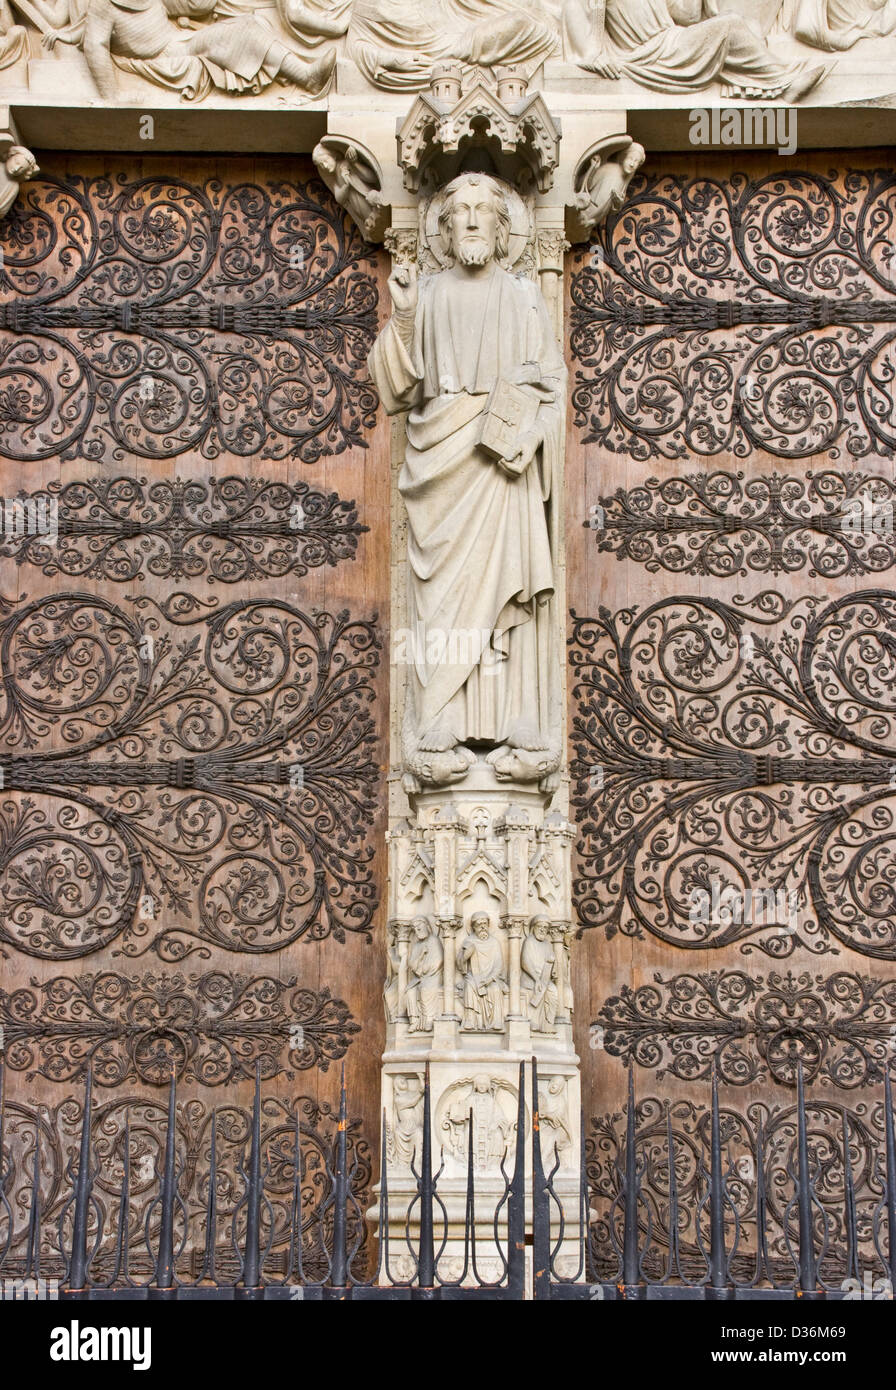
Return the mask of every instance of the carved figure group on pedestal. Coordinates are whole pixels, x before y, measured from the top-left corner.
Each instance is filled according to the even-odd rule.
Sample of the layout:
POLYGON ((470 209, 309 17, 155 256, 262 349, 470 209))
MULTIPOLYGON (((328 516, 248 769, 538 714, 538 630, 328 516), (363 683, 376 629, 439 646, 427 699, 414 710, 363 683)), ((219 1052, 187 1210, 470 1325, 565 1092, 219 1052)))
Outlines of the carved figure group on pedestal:
MULTIPOLYGON (((557 1024, 570 1022, 572 1005, 567 927, 536 914, 523 935, 517 966, 508 968, 502 936, 485 912, 474 912, 456 950, 455 966, 458 977, 454 985, 461 1032, 504 1032, 514 988, 511 972, 514 968, 523 1012, 535 1033, 555 1035, 557 1024)), ((386 977, 383 993, 386 1018, 390 1024, 406 1017, 409 1033, 429 1033, 443 1006, 445 951, 438 924, 421 914, 410 923, 390 923, 387 934, 386 977)))

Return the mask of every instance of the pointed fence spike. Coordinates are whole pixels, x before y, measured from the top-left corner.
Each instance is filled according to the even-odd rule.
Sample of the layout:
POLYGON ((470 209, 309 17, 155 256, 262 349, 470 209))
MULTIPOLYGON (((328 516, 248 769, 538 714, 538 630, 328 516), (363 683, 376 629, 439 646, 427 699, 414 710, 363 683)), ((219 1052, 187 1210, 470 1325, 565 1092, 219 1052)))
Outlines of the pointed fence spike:
POLYGON ((92 1102, 92 1068, 88 1067, 87 1071, 81 1129, 78 1170, 75 1178, 71 1258, 69 1264, 68 1285, 69 1289, 82 1290, 86 1287, 88 1270, 87 1249, 87 1230, 93 1177, 90 1170, 90 1135, 92 1102))
POLYGON ((850 1152, 850 1129, 846 1107, 842 1107, 842 1143, 844 1170, 844 1198, 847 1256, 846 1277, 861 1281, 859 1258, 857 1220, 855 1193, 850 1152))
POLYGON ((164 1162, 160 1198, 161 1213, 155 1284, 160 1289, 174 1288, 173 1252, 174 1244, 174 1214, 176 1194, 176 1074, 172 1067, 169 1089, 167 1127, 164 1162))
POLYGON ((531 1063, 532 1145, 533 1267, 533 1289, 536 1300, 550 1299, 551 1290, 550 1249, 550 1203, 542 1157, 540 1128, 537 1059, 533 1057, 531 1063))
POLYGON ((244 1288, 258 1289, 261 1282, 261 1206, 262 1198, 260 1112, 261 1096, 261 1084, 260 1061, 256 1061, 255 1090, 254 1091, 247 1188, 247 1209, 243 1264, 241 1282, 244 1288))
POLYGON ((884 1075, 885 1143, 886 1159, 886 1202, 888 1229, 888 1250, 889 1274, 891 1289, 896 1289, 896 1128, 894 1128, 894 1118, 892 1094, 892 1079, 888 1065, 884 1075))
POLYGON ((713 1060, 712 1071, 711 1147, 710 1182, 710 1287, 714 1289, 726 1288, 727 1282, 727 1256, 724 1223, 725 1185, 722 1162, 721 1131, 718 1092, 718 1077, 716 1064, 713 1060))
POLYGON ((816 1291, 817 1281, 813 1228, 811 1207, 812 1197, 802 1063, 800 1059, 797 1072, 798 1144, 798 1170, 799 1270, 800 1289, 804 1293, 816 1291))
POLYGON ((35 1144, 33 1158, 30 1211, 29 1217, 25 1275, 36 1279, 40 1278, 41 1216, 40 1169, 40 1112, 35 1112, 35 1144))
POLYGON ((623 1180, 624 1193, 623 1266, 622 1277, 624 1286, 631 1287, 637 1284, 639 1276, 638 1209, 639 1184, 636 1161, 635 1106, 633 1069, 630 1065, 628 1079, 628 1096, 625 1147, 625 1168, 623 1180))
POLYGON ((525 1285, 525 1145, 526 1124, 525 1111, 525 1064, 521 1061, 519 1066, 517 1120, 514 1164, 507 1204, 508 1276, 508 1292, 511 1299, 522 1299, 525 1285))
POLYGON ((339 1114, 337 1130, 334 1181, 333 1251, 330 1266, 330 1283, 335 1288, 345 1288, 348 1282, 347 1255, 347 1217, 348 1195, 347 1170, 347 1111, 345 1077, 345 1065, 343 1061, 341 1072, 339 1114))
POLYGON ((213 1283, 217 1283, 216 1272, 216 1252, 217 1198, 216 1188, 217 1160, 216 1133, 217 1129, 217 1107, 213 1107, 212 1115, 211 1136, 209 1156, 209 1184, 206 1205, 206 1238, 201 1277, 207 1278, 213 1283))
POLYGON ((418 1281, 421 1288, 430 1289, 434 1287, 435 1281, 434 1248, 434 1192, 432 1167, 431 1114, 431 1088, 430 1065, 428 1060, 425 1065, 423 1127, 420 1178, 418 1182, 418 1190, 420 1194, 420 1222, 418 1272, 418 1281))

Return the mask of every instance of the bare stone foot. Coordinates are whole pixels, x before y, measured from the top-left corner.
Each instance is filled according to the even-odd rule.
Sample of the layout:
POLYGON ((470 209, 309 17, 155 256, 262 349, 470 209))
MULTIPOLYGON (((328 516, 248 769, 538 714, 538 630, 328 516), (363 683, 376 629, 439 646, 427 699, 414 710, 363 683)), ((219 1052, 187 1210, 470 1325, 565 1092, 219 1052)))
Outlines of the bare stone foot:
POLYGON ((476 760, 475 753, 462 745, 457 745, 451 749, 424 753, 421 749, 416 753, 411 764, 411 771, 423 783, 439 786, 446 785, 464 776, 476 760))
POLYGON ((446 752, 454 747, 459 741, 446 725, 435 725, 420 737, 417 747, 419 752, 446 752))
POLYGON ((533 722, 520 720, 509 731, 506 742, 506 747, 513 749, 520 749, 533 752, 547 750, 548 744, 538 728, 533 722))

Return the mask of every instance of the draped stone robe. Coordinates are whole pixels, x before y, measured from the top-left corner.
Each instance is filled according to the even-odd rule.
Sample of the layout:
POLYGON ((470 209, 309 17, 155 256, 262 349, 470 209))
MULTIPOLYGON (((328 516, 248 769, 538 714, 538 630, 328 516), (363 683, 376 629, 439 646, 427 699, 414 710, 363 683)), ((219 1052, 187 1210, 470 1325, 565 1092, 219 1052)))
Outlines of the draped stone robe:
POLYGON ((409 409, 406 454, 398 485, 410 519, 408 616, 413 660, 406 747, 433 725, 447 725, 459 742, 502 743, 519 720, 531 723, 547 737, 552 722, 552 686, 558 675, 551 634, 556 514, 552 505, 561 455, 566 372, 538 286, 493 264, 488 278, 470 277, 453 268, 421 281, 412 335, 392 317, 375 343, 368 364, 388 414, 409 409), (491 388, 499 378, 520 381, 526 377, 538 379, 526 388, 534 393, 546 439, 533 460, 518 478, 510 477, 477 445, 491 388))

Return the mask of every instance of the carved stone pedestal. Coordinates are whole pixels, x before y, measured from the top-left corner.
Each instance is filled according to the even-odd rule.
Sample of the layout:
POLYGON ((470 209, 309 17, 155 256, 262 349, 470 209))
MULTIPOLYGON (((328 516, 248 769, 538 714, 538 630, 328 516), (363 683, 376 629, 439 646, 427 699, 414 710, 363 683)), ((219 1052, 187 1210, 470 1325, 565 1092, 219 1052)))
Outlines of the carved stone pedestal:
MULTIPOLYGON (((532 786, 507 789, 481 757, 459 786, 421 791, 411 797, 415 824, 401 823, 390 835, 392 911, 389 929, 389 971, 384 994, 387 1019, 382 1098, 386 1129, 393 1277, 406 1276, 405 1214, 417 1188, 410 1164, 419 1170, 422 1139, 424 1067, 430 1063, 433 1167, 442 1170, 437 1190, 448 1211, 449 1232, 441 1278, 457 1277, 462 1267, 469 1131, 472 1114, 477 1246, 485 1264, 500 1266, 493 1240, 493 1213, 505 1190, 500 1165, 510 1175, 515 1154, 519 1064, 537 1059, 543 1159, 547 1172, 560 1160, 553 1184, 563 1207, 573 1254, 578 1237, 580 1088, 571 1027, 572 1002, 569 971, 568 873, 571 826, 558 812, 545 813, 551 795, 532 786)), ((526 1066, 527 1137, 531 1116, 531 1070, 526 1066)))

